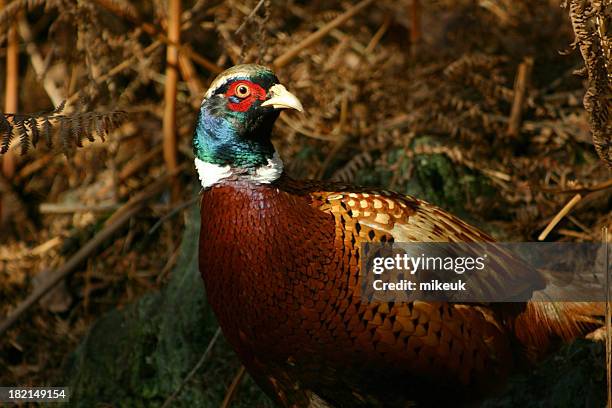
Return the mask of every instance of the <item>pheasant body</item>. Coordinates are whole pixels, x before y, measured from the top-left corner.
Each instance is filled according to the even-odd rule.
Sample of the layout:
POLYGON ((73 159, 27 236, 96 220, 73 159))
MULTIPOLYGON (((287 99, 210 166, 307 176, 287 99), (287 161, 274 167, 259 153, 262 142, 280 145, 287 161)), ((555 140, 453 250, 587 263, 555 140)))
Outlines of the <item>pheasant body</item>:
MULTIPOLYGON (((196 162, 203 186, 201 210, 200 267, 209 300, 223 332, 256 382, 282 407, 313 407, 402 406, 415 402, 422 406, 436 406, 445 402, 472 401, 502 384, 515 367, 543 353, 553 337, 570 338, 581 333, 591 311, 588 306, 553 307, 553 318, 540 306, 532 304, 459 304, 439 302, 368 302, 360 295, 360 246, 367 242, 488 242, 493 238, 440 209, 425 202, 407 196, 337 184, 292 180, 282 170, 282 163, 269 147, 269 133, 280 108, 301 108, 294 96, 287 93, 268 69, 253 65, 234 67, 213 83, 204 101, 194 139, 196 162), (248 146, 262 142, 260 148, 248 151, 248 146), (205 124, 224 122, 217 128, 205 124), (268 92, 265 96, 254 84, 268 92)), ((530 276, 526 280, 544 285, 544 277, 530 276)), ((498 273, 513 273, 500 264, 498 273)))
POLYGON ((371 193, 340 192, 324 193, 298 189, 295 182, 285 177, 278 184, 253 186, 235 181, 228 181, 203 192, 201 209, 203 236, 200 245, 200 265, 210 302, 228 339, 254 377, 284 404, 302 406, 311 393, 342 406, 370 405, 375 401, 384 401, 392 390, 399 401, 420 400, 441 384, 457 393, 470 384, 476 391, 502 381, 513 364, 505 329, 494 322, 495 315, 489 310, 474 306, 419 302, 399 304, 363 302, 358 288, 360 242, 381 240, 382 234, 348 215, 365 212, 360 202, 369 198, 368 205, 386 205, 390 216, 400 219, 416 211, 420 203, 404 197, 371 193), (296 386, 301 387, 303 395, 296 397, 296 386), (342 386, 346 395, 339 395, 338 381, 342 386), (361 210, 350 211, 351 204, 360 206, 361 210), (385 375, 375 374, 377 369, 384 370, 385 375), (230 224, 227 219, 237 220, 230 224))

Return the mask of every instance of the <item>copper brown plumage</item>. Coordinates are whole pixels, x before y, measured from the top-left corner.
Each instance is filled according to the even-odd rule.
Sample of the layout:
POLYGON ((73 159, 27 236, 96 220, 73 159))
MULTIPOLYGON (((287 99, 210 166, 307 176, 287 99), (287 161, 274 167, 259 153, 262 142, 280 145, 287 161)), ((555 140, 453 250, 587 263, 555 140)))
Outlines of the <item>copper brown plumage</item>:
MULTIPOLYGON (((490 305, 416 301, 408 303, 366 302, 361 295, 359 267, 361 243, 386 241, 427 242, 489 242, 491 237, 438 208, 418 199, 390 192, 358 188, 346 185, 294 180, 284 174, 272 177, 275 162, 268 157, 267 172, 261 171, 266 160, 248 159, 259 164, 253 169, 230 162, 214 162, 215 180, 202 191, 201 213, 200 266, 209 301, 227 338, 254 379, 280 406, 293 407, 326 406, 405 406, 411 402, 433 406, 450 401, 473 400, 502 385, 508 375, 524 363, 529 363, 544 354, 551 341, 571 339, 595 324, 591 316, 600 311, 592 305, 531 303, 490 305)), ((241 81, 256 69, 251 66, 247 70, 235 69, 241 81)), ((494 273, 521 275, 500 264, 494 273)), ((235 79, 231 76, 215 86, 228 89, 235 79)), ((545 285, 545 276, 530 276, 530 280, 545 285)), ((198 167, 204 184, 206 165, 198 167)), ((210 154, 196 150, 196 156, 206 158, 210 154)), ((277 95, 267 97, 271 106, 277 95)), ((253 109, 262 109, 255 100, 253 109)))

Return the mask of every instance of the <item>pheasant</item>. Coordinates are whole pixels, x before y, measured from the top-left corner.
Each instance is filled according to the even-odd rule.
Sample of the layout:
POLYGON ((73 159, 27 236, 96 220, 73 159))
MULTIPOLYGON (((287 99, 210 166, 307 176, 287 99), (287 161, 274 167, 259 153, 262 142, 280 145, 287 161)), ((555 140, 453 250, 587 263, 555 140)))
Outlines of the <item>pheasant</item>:
POLYGON ((281 407, 294 407, 425 406, 474 401, 502 386, 509 374, 540 357, 556 342, 571 340, 597 324, 593 316, 601 312, 595 305, 584 303, 529 303, 469 304, 438 302, 366 302, 359 293, 360 245, 367 242, 491 242, 492 237, 425 201, 392 192, 317 181, 296 181, 283 172, 283 164, 269 138, 274 124, 282 109, 304 110, 298 98, 286 90, 271 70, 259 65, 237 65, 225 71, 212 82, 202 102, 193 137, 195 163, 202 186, 199 266, 209 301, 227 339, 256 383, 281 407))

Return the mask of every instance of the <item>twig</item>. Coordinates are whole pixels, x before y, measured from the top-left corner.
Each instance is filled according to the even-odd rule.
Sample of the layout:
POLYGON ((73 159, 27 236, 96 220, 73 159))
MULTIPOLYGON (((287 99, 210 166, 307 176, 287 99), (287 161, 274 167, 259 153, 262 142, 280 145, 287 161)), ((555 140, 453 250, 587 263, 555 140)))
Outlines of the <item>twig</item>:
POLYGON ((561 228, 556 232, 561 235, 574 238, 577 238, 586 242, 591 241, 592 241, 592 236, 586 233, 567 229, 563 228, 561 228))
POLYGON ((522 113, 524 109, 524 105, 533 65, 533 58, 527 57, 519 65, 514 85, 514 98, 508 125, 507 134, 511 137, 518 137, 521 126, 522 113))
POLYGON ((216 342, 221 334, 221 330, 222 329, 218 328, 203 354, 200 359, 188 374, 183 380, 180 385, 165 401, 161 408, 168 408, 181 392, 185 386, 194 376, 206 360, 210 354, 216 342))
MULTIPOLYGON (((163 154, 168 172, 174 172, 178 165, 177 150, 176 108, 177 104, 178 58, 178 48, 172 45, 167 46, 166 65, 165 100, 163 123, 163 154)), ((173 42, 178 43, 180 39, 180 30, 181 0, 169 0, 168 7, 168 38, 173 42)), ((173 201, 177 196, 178 190, 173 187, 173 201)))
POLYGON ((365 54, 370 54, 378 44, 388 29, 392 21, 392 16, 389 14, 387 14, 384 19, 383 23, 374 35, 368 44, 365 49, 365 54))
MULTIPOLYGON (((341 42, 348 38, 349 44, 354 51, 361 55, 365 55, 365 47, 351 36, 346 35, 341 31, 337 29, 332 29, 329 33, 330 36, 341 42)), ((287 7, 294 14, 298 17, 304 20, 309 20, 312 18, 310 13, 295 4, 288 3, 287 7)), ((321 30, 326 24, 316 23, 316 27, 321 30)))
POLYGON ((175 173, 166 174, 165 176, 148 186, 143 190, 136 194, 126 203, 120 208, 106 221, 105 225, 112 223, 125 212, 130 211, 133 207, 137 206, 155 196, 165 189, 169 183, 186 165, 181 165, 176 169, 175 173))
POLYGON ((281 125, 285 125, 289 128, 308 137, 310 137, 318 140, 331 141, 337 141, 337 136, 316 133, 310 129, 305 128, 301 123, 289 117, 289 115, 281 115, 280 117, 281 125))
POLYGON ((217 74, 223 71, 223 69, 217 65, 211 62, 207 59, 196 52, 190 46, 186 44, 181 45, 175 44, 172 41, 164 39, 163 36, 158 36, 165 42, 170 45, 177 46, 179 52, 188 56, 192 60, 210 72, 217 74))
POLYGON ((172 254, 168 259, 165 265, 161 270, 156 278, 156 285, 159 287, 166 276, 172 269, 181 253, 181 246, 177 244, 172 254))
POLYGON ((195 203, 201 198, 199 194, 194 197, 179 204, 173 208, 152 226, 148 232, 149 234, 153 234, 164 222, 175 215, 183 209, 195 203))
POLYGON ((181 75, 187 84, 193 100, 192 106, 195 108, 199 108, 200 104, 200 100, 204 93, 204 87, 198 76, 197 72, 191 60, 188 56, 183 53, 179 53, 179 68, 181 72, 181 75))
POLYGON ((374 0, 362 0, 361 2, 353 6, 343 13, 316 31, 275 59, 273 63, 274 67, 277 69, 282 67, 288 63, 304 49, 309 47, 321 40, 331 31, 347 21, 360 11, 372 3, 374 0))
POLYGON ((507 10, 498 3, 501 3, 494 0, 484 0, 479 2, 479 6, 484 8, 490 12, 498 18, 501 26, 504 26, 513 24, 513 20, 507 10))
POLYGON ((246 372, 244 365, 241 366, 235 376, 227 391, 224 399, 220 407, 221 408, 229 408, 230 405, 237 392, 239 386, 243 379, 246 372))
POLYGON ((54 203, 41 203, 39 206, 39 212, 42 214, 69 214, 87 212, 107 212, 115 210, 119 208, 119 205, 115 204, 99 205, 68 204, 54 203))
POLYGON ((39 256, 45 253, 61 243, 62 239, 59 237, 55 237, 37 246, 31 250, 29 251, 28 255, 33 256, 39 256))
POLYGON ((345 145, 348 139, 344 133, 344 129, 348 118, 348 96, 346 92, 342 96, 340 114, 339 122, 331 133, 337 135, 335 139, 335 144, 320 167, 317 177, 319 179, 323 177, 328 167, 329 167, 333 160, 345 145))
POLYGON ((33 248, 24 249, 24 250, 16 252, 12 251, 8 254, 0 254, 0 261, 13 261, 29 257, 34 257, 39 256, 47 252, 61 243, 62 239, 59 237, 55 237, 33 248))
MULTIPOLYGON (((134 67, 134 63, 139 57, 137 54, 132 57, 118 64, 111 69, 105 74, 101 75, 95 79, 96 84, 101 83, 106 80, 128 68, 134 67)), ((152 53, 155 50, 162 44, 162 41, 155 41, 142 51, 145 56, 152 53)))
MULTIPOLYGON (((338 43, 330 54, 325 63, 323 69, 325 71, 330 71, 334 70, 337 66, 340 59, 344 54, 347 48, 350 44, 350 37, 346 37, 341 40, 338 43)), ((372 43, 374 38, 369 42, 372 43)))
POLYGON ((571 189, 563 190, 556 189, 542 188, 542 191, 554 193, 568 194, 569 193, 577 194, 578 193, 582 194, 586 194, 597 191, 605 190, 612 187, 612 179, 607 180, 607 181, 594 185, 590 187, 580 187, 571 189))
POLYGON ((181 17, 182 25, 182 30, 188 29, 192 27, 192 20, 197 13, 207 4, 208 0, 198 0, 194 2, 193 6, 189 9, 183 12, 181 17))
POLYGON ((576 194, 557 214, 550 222, 547 226, 538 237, 538 240, 541 241, 545 239, 554 228, 571 210, 582 198, 582 194, 576 194))
POLYGON ((244 20, 237 30, 236 30, 234 34, 236 35, 240 33, 244 28, 248 22, 252 19, 261 7, 264 4, 265 0, 260 0, 256 6, 255 7, 244 20))
POLYGON ((18 173, 15 178, 15 183, 18 183, 23 180, 35 173, 50 163, 56 156, 50 153, 47 153, 33 161, 22 167, 18 173))
POLYGON ((33 36, 29 25, 27 21, 24 17, 20 17, 18 25, 19 27, 19 33, 26 44, 26 51, 30 58, 30 61, 37 76, 42 80, 44 89, 51 100, 54 106, 59 106, 64 99, 63 94, 50 76, 45 75, 46 69, 46 63, 33 40, 33 36))
POLYGON ((143 155, 135 157, 135 158, 127 163, 121 170, 118 177, 120 182, 123 182, 129 178, 154 159, 162 152, 162 146, 163 145, 159 144, 143 155))

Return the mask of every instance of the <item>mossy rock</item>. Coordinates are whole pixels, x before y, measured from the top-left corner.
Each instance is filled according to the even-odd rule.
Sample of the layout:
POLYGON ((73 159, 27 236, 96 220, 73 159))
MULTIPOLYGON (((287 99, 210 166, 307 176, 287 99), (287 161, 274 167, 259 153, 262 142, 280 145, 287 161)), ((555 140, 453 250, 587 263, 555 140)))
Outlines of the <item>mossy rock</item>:
MULTIPOLYGON (((485 176, 464 166, 456 164, 443 154, 418 154, 410 159, 399 159, 406 154, 403 149, 396 149, 388 153, 388 162, 381 166, 376 165, 362 169, 356 174, 355 184, 390 188, 398 192, 418 197, 441 207, 459 216, 470 219, 470 211, 466 209, 466 204, 476 198, 493 199, 496 194, 496 190, 485 176), (409 173, 411 177, 395 177, 401 182, 391 185, 395 173, 389 170, 397 162, 401 163, 396 171, 403 175, 409 173)), ((441 145, 435 138, 427 137, 419 137, 413 143, 410 148, 424 145, 433 146, 441 145)))
POLYGON ((546 408, 550 407, 561 408, 583 408, 605 407, 606 401, 605 353, 603 343, 580 339, 566 346, 533 368, 531 372, 511 379, 507 390, 501 395, 490 399, 482 405, 482 408, 512 408, 516 407, 535 408, 546 408))

